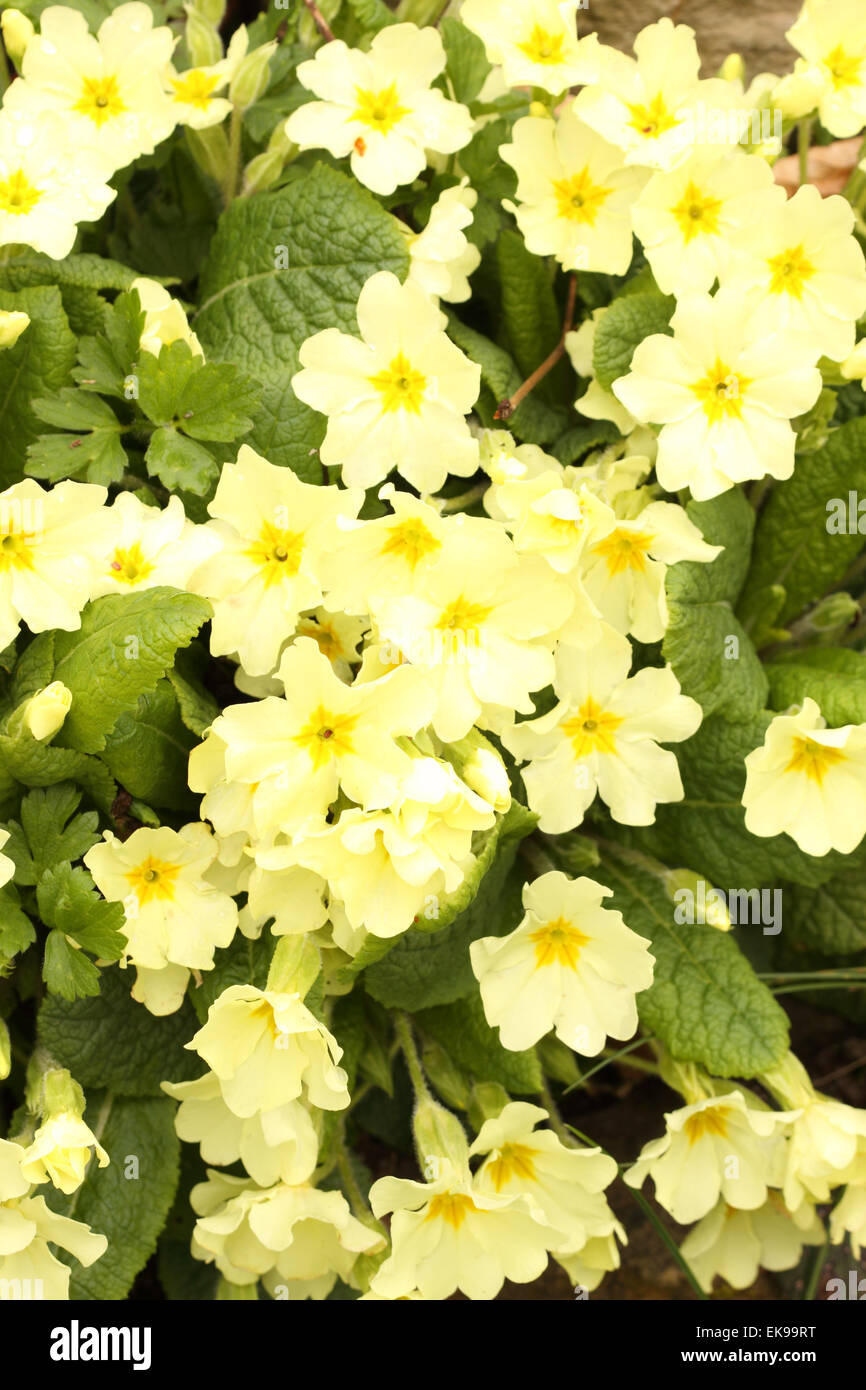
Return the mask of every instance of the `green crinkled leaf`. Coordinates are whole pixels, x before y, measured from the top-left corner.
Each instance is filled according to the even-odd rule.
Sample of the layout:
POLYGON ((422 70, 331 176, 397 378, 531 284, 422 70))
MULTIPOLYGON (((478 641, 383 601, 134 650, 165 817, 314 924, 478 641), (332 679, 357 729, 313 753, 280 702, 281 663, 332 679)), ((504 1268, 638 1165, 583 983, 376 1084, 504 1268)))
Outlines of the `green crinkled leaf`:
POLYGON ((102 959, 109 961, 118 960, 122 954, 127 939, 122 930, 125 919, 122 903, 104 901, 97 893, 90 874, 82 867, 74 868, 68 863, 59 863, 43 872, 37 886, 37 899, 42 920, 76 942, 81 948, 102 959))
POLYGON ((388 7, 383 0, 347 0, 348 7, 364 30, 372 32, 377 32, 383 28, 398 22, 398 18, 388 7))
POLYGON ((434 933, 413 929, 398 938, 387 956, 366 968, 363 977, 366 991, 384 1005, 413 1011, 442 1004, 449 1004, 478 990, 469 957, 469 944, 484 934, 501 935, 514 928, 522 915, 521 892, 524 875, 513 867, 517 845, 532 829, 536 818, 515 802, 499 825, 499 833, 485 873, 474 885, 471 900, 445 930, 434 933))
POLYGON ((118 262, 88 253, 72 254, 59 262, 28 247, 22 246, 0 266, 0 281, 4 288, 19 289, 26 286, 51 285, 97 290, 127 290, 138 272, 118 262))
POLYGON ((69 784, 57 784, 44 790, 33 789, 23 798, 20 810, 21 823, 9 822, 10 838, 4 850, 16 863, 16 882, 26 885, 35 885, 44 872, 59 863, 78 861, 99 839, 97 812, 75 813, 81 799, 81 792, 69 784))
POLYGON ((769 680, 770 704, 773 709, 781 711, 810 697, 815 700, 830 727, 866 723, 866 654, 845 649, 829 647, 803 650, 782 655, 778 661, 768 664, 766 669, 769 680))
POLYGON ((172 663, 176 649, 187 645, 210 614, 210 605, 203 598, 166 587, 158 587, 136 595, 106 595, 89 604, 83 613, 80 631, 55 633, 53 679, 60 680, 72 691, 72 705, 59 737, 66 746, 89 752, 99 752, 121 714, 135 709, 140 694, 153 688, 172 663))
POLYGON ((231 363, 204 363, 199 355, 193 353, 185 341, 178 339, 162 347, 158 358, 151 353, 142 353, 138 368, 138 404, 146 416, 155 424, 172 426, 194 439, 229 443, 248 431, 252 424, 249 412, 254 409, 258 395, 257 384, 231 363))
POLYGON ((39 1039, 61 1067, 68 1067, 84 1088, 108 1087, 120 1096, 159 1096, 161 1080, 187 1080, 201 1073, 201 1061, 183 1046, 199 1028, 194 1011, 187 1000, 178 1012, 162 1017, 152 1016, 145 1007, 132 1000, 129 992, 134 982, 134 971, 111 966, 100 973, 98 996, 69 1003, 57 998, 45 997, 39 1012, 37 1029, 39 1039))
MULTIPOLYGON (((851 857, 832 852, 819 858, 805 854, 787 834, 760 838, 746 831, 741 800, 745 782, 744 757, 761 744, 772 715, 763 713, 739 724, 711 715, 691 739, 678 746, 678 758, 685 791, 684 801, 658 807, 654 825, 645 829, 617 828, 617 838, 644 850, 666 863, 688 867, 722 889, 764 887, 786 880, 817 887, 851 862, 851 857)), ((866 862, 866 847, 854 852, 866 862)))
POLYGON ((709 543, 726 547, 709 563, 682 561, 668 568, 666 578, 669 618, 661 651, 672 667, 685 694, 699 700, 706 716, 722 710, 728 719, 746 719, 767 705, 767 679, 751 641, 732 612, 748 569, 755 515, 745 496, 736 488, 709 502, 690 502, 686 509, 690 520, 699 528, 709 543))
POLYGON ((176 696, 169 680, 160 680, 154 689, 141 694, 135 710, 121 715, 106 740, 101 756, 118 782, 132 795, 155 807, 183 811, 194 811, 195 803, 187 788, 187 769, 189 752, 195 741, 181 719, 176 696))
POLYGON ((788 943, 828 956, 850 955, 866 950, 866 869, 859 867, 839 873, 817 889, 794 886, 786 890, 784 903, 785 917, 784 929, 788 943))
POLYGON ((471 103, 478 96, 491 69, 482 40, 457 19, 446 17, 440 23, 440 32, 447 56, 446 73, 457 101, 466 104, 471 103))
POLYGON ((72 375, 82 389, 125 400, 133 399, 137 388, 134 369, 140 353, 140 337, 146 319, 136 290, 119 295, 105 315, 103 331, 97 335, 81 338, 78 347, 78 366, 73 369, 72 375))
POLYGON ((50 481, 82 475, 86 481, 107 486, 120 480, 128 462, 121 438, 123 427, 108 404, 92 393, 64 387, 54 398, 38 398, 32 402, 32 408, 40 419, 67 432, 60 434, 43 434, 28 447, 26 472, 31 476, 50 481))
POLYGON ((655 961, 653 985, 636 997, 642 1023, 666 1045, 675 1059, 694 1062, 719 1077, 752 1077, 781 1062, 789 1046, 788 1018, 739 949, 731 935, 705 925, 678 924, 674 919, 675 905, 658 874, 641 858, 612 845, 603 853, 598 878, 615 892, 606 905, 621 912, 629 929, 650 940, 655 961))
POLYGON ((675 304, 674 299, 655 290, 625 295, 614 301, 601 317, 594 337, 593 358, 593 372, 602 387, 609 391, 616 379, 628 373, 634 353, 638 345, 651 335, 667 333, 675 304))
POLYGON ((42 431, 31 404, 33 399, 58 389, 66 383, 75 358, 75 341, 56 285, 22 289, 18 292, 0 290, 0 311, 26 311, 31 321, 14 346, 0 352, 0 435, 4 441, 0 456, 0 489, 21 480, 24 472, 27 447, 42 431))
POLYGON ((100 973, 96 966, 84 952, 75 948, 62 931, 56 929, 49 932, 45 942, 42 975, 50 995, 57 996, 69 1002, 98 995, 100 990, 100 973))
POLYGON ((528 395, 506 421, 494 421, 494 412, 501 402, 512 395, 525 378, 509 353, 475 330, 466 326, 452 312, 448 316, 448 333, 458 347, 480 366, 482 383, 488 388, 487 396, 483 391, 475 409, 487 427, 507 427, 518 439, 540 445, 548 443, 562 434, 568 421, 566 408, 549 406, 533 392, 528 395))
POLYGON ((5 771, 26 787, 46 787, 60 781, 74 781, 85 787, 101 807, 107 807, 113 799, 113 783, 105 767, 96 759, 78 751, 41 742, 25 731, 14 738, 0 732, 0 761, 5 771))
POLYGON ((447 1005, 420 1011, 415 1016, 418 1027, 440 1044, 460 1070, 477 1082, 498 1082, 509 1092, 515 1094, 537 1093, 542 1087, 542 1072, 534 1049, 523 1051, 509 1051, 499 1042, 498 1033, 487 1024, 480 995, 474 994, 447 1005))
POLYGON ((258 379, 262 390, 249 443, 275 464, 289 466, 306 481, 321 481, 321 469, 316 452, 324 436, 325 421, 295 397, 289 382, 299 366, 298 351, 307 336, 330 327, 357 334, 355 306, 363 284, 375 272, 388 269, 402 278, 408 267, 407 245, 394 220, 358 182, 322 164, 276 193, 264 193, 235 201, 222 217, 200 280, 201 305, 194 325, 210 361, 230 361, 258 379))
POLYGON ((598 421, 570 428, 554 442, 549 451, 565 466, 576 463, 592 450, 616 441, 621 436, 615 426, 610 421, 598 421))
POLYGON ((104 1255, 88 1268, 75 1265, 70 1285, 71 1300, 125 1300, 136 1277, 152 1255, 174 1199, 180 1167, 180 1144, 174 1129, 174 1105, 170 1099, 134 1099, 118 1096, 90 1095, 86 1118, 110 1157, 109 1165, 100 1169, 92 1159, 83 1185, 69 1198, 56 1193, 51 1205, 57 1210, 89 1225, 96 1232, 106 1235, 109 1244, 104 1255))
POLYGON ((193 493, 197 496, 206 497, 212 493, 219 475, 219 466, 210 451, 202 444, 181 434, 173 426, 165 426, 154 431, 146 452, 145 459, 150 475, 157 477, 168 490, 182 489, 193 493))
MULTIPOLYGON (((36 938, 36 931, 29 917, 20 907, 15 899, 15 890, 7 884, 0 892, 0 958, 10 959, 25 950, 36 938)), ((4 853, 8 853, 8 847, 4 847, 4 853)))
POLYGON ((192 646, 178 652, 175 665, 167 674, 178 701, 180 717, 187 728, 201 738, 221 711, 218 703, 202 683, 196 664, 196 658, 202 649, 192 646))
POLYGON ((849 492, 866 494, 866 416, 851 420, 832 432, 822 448, 799 458, 793 477, 784 482, 776 482, 758 517, 752 563, 743 595, 744 609, 754 602, 755 594, 775 584, 785 588, 785 601, 778 616, 782 625, 795 617, 841 579, 864 545, 863 537, 855 530, 853 534, 831 532, 827 527, 833 518, 827 503, 838 498, 847 514, 849 492))

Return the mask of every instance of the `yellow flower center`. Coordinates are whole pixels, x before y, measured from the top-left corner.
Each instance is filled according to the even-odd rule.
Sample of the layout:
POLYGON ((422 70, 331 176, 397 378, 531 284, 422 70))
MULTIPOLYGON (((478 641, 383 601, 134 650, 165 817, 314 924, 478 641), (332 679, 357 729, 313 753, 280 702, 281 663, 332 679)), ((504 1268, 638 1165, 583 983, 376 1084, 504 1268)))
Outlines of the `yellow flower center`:
POLYGON ((750 383, 749 379, 735 373, 717 357, 714 365, 703 379, 692 384, 690 388, 701 402, 710 425, 717 424, 727 417, 741 418, 742 396, 750 383))
POLYGON ((422 374, 414 369, 403 353, 399 352, 392 360, 387 368, 368 379, 381 392, 383 412, 391 412, 403 409, 419 415, 427 380, 422 374))
POLYGON ((649 138, 654 138, 666 132, 677 125, 676 115, 670 112, 660 92, 647 105, 630 104, 628 108, 631 118, 629 125, 640 134, 649 138))
POLYGON ((389 528, 380 552, 381 556, 392 555, 401 559, 413 570, 422 559, 441 548, 441 542, 435 538, 425 524, 420 519, 410 519, 389 528))
POLYGON ((311 637, 317 644, 322 654, 331 659, 339 655, 343 649, 339 638, 333 628, 327 624, 308 619, 300 623, 298 629, 298 635, 311 637))
POLYGON ((145 578, 153 571, 154 566, 144 558, 139 542, 137 542, 126 549, 116 548, 109 566, 111 576, 119 582, 133 585, 145 578))
POLYGON ((767 263, 771 273, 770 292, 777 294, 786 293, 797 299, 801 298, 804 284, 816 274, 816 268, 805 255, 804 246, 800 244, 769 258, 767 263))
POLYGON ((201 69, 194 69, 184 73, 179 77, 170 80, 175 93, 173 100, 178 103, 191 105, 201 110, 207 110, 212 100, 212 94, 219 81, 218 75, 210 75, 201 69))
POLYGON ((553 186, 559 216, 570 221, 594 226, 600 209, 613 190, 593 183, 587 167, 577 173, 562 179, 553 180, 553 186))
POLYGON ((18 170, 0 183, 0 210, 15 215, 25 215, 31 212, 43 196, 43 191, 32 184, 22 170, 18 170))
POLYGON ((860 56, 847 54, 841 45, 837 45, 824 59, 825 66, 829 69, 833 82, 834 87, 837 91, 847 87, 860 85, 861 79, 861 71, 864 59, 860 56))
POLYGON ((685 1122, 683 1128, 690 1146, 695 1145, 699 1140, 708 1135, 723 1138, 727 1137, 727 1129, 726 1118, 731 1112, 731 1107, 717 1107, 700 1111, 689 1117, 685 1122))
POLYGON ((315 770, 319 770, 336 756, 345 756, 354 752, 353 744, 350 736, 359 716, 332 713, 320 704, 312 713, 308 722, 292 740, 309 754, 315 770))
POLYGON ((828 770, 845 761, 845 754, 837 749, 823 745, 807 737, 799 737, 794 740, 793 753, 784 771, 804 774, 820 786, 828 770))
POLYGON ((409 109, 401 105, 396 90, 396 82, 387 87, 376 92, 356 88, 355 94, 357 105, 350 119, 361 123, 383 134, 387 134, 409 113, 409 109))
POLYGON ((461 596, 446 607, 442 612, 435 626, 440 631, 460 631, 478 636, 479 629, 491 612, 490 608, 470 601, 461 596))
POLYGON ((562 722, 560 726, 562 733, 571 741, 575 758, 580 760, 593 751, 615 756, 617 752, 614 734, 622 722, 622 718, 604 710, 592 697, 588 697, 581 706, 576 715, 562 722))
POLYGON ((441 1219, 451 1226, 455 1231, 459 1230, 469 1212, 476 1210, 473 1200, 468 1195, 456 1193, 444 1193, 435 1195, 432 1199, 425 1217, 426 1221, 441 1219))
POLYGON ((597 554, 606 561, 609 575, 614 576, 628 570, 644 572, 646 568, 646 555, 654 539, 654 535, 638 534, 616 528, 604 539, 592 547, 592 553, 597 554))
POLYGON ((248 558, 261 567, 263 579, 267 587, 297 574, 304 550, 304 535, 279 528, 269 523, 264 523, 258 540, 243 552, 248 558))
POLYGON ((721 200, 702 193, 692 180, 687 186, 679 203, 670 210, 678 224, 687 245, 699 234, 717 234, 719 230, 719 216, 722 206, 721 200))
POLYGON ((535 24, 531 33, 527 39, 517 45, 518 49, 533 62, 545 65, 556 65, 564 62, 564 33, 555 34, 545 30, 539 24, 535 24))
POLYGON ((556 963, 576 971, 581 949, 592 940, 571 923, 560 917, 549 922, 530 934, 528 938, 535 946, 536 969, 545 968, 556 963))
POLYGON ((0 539, 0 573, 13 569, 33 569, 33 563, 30 543, 24 535, 8 533, 3 535, 0 539))
POLYGON ((154 900, 173 901, 175 894, 174 881, 181 870, 179 865, 159 860, 152 856, 149 856, 125 876, 136 895, 141 907, 154 900))
POLYGON ((125 112, 127 108, 121 97, 116 77, 110 76, 98 78, 83 78, 82 94, 73 109, 90 118, 99 129, 109 120, 125 112))
POLYGON ((534 1159, 536 1151, 528 1146, 516 1143, 505 1143, 500 1150, 496 1158, 491 1158, 484 1164, 484 1168, 489 1175, 497 1192, 513 1180, 532 1182, 536 1177, 534 1159))

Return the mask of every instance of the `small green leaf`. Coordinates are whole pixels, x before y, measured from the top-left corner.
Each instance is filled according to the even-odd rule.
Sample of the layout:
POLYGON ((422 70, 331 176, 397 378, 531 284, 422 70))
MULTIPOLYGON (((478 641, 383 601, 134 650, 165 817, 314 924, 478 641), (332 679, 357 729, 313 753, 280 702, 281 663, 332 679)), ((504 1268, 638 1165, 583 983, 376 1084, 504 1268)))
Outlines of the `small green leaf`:
POLYGON ((456 18, 445 17, 441 22, 439 28, 447 56, 446 73, 458 102, 468 104, 478 96, 492 68, 487 58, 483 41, 456 18))
POLYGON ((84 952, 73 947, 63 932, 55 929, 49 932, 45 942, 42 976, 50 993, 70 1002, 83 998, 98 996, 100 989, 98 969, 84 952))
POLYGON ((172 426, 165 426, 154 431, 145 455, 145 460, 150 474, 157 477, 168 490, 182 489, 204 498, 211 493, 219 475, 219 467, 214 457, 205 446, 181 434, 172 426))
POLYGON ((650 335, 668 333, 670 320, 675 306, 674 299, 656 290, 626 295, 614 301, 601 317, 595 334, 593 352, 593 372, 603 389, 610 390, 614 381, 628 373, 635 350, 650 335))
POLYGON ((498 1032, 487 1024, 480 996, 476 993, 450 1004, 419 1011, 414 1018, 422 1032, 438 1042, 464 1074, 477 1082, 497 1082, 510 1092, 517 1094, 538 1093, 542 1084, 542 1072, 534 1050, 508 1051, 499 1041, 498 1032))

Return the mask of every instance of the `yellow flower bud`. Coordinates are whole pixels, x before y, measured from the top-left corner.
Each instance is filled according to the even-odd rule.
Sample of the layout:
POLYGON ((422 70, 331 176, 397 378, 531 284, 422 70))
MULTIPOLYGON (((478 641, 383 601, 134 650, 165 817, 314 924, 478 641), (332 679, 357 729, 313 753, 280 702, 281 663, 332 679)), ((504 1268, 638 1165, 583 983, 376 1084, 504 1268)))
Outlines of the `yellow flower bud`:
POLYGON ((9 56, 14 65, 19 69, 26 47, 35 32, 33 22, 19 10, 12 8, 4 10, 0 19, 0 24, 4 45, 9 56))
POLYGON ((719 76, 725 80, 730 82, 734 82, 738 80, 744 80, 745 76, 745 65, 742 56, 736 53, 731 53, 724 61, 719 70, 719 76))
POLYGON ((60 681, 55 681, 35 694, 26 705, 24 713, 25 724, 35 738, 41 741, 46 741, 53 737, 61 727, 71 706, 73 693, 60 681))
POLYGON ((13 347, 30 322, 30 318, 26 313, 18 311, 0 311, 0 349, 13 347))

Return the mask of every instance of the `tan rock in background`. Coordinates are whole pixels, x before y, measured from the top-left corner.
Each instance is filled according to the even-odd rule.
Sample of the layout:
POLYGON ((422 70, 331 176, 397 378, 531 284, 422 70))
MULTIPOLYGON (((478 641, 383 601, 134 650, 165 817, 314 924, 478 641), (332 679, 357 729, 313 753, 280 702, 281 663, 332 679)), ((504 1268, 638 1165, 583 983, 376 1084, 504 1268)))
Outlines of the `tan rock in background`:
POLYGON ((711 76, 730 52, 739 52, 744 59, 749 77, 763 70, 780 74, 791 70, 796 55, 783 36, 801 10, 799 0, 587 0, 587 7, 578 14, 579 33, 597 32, 602 41, 629 53, 634 37, 641 28, 666 15, 694 28, 703 61, 703 75, 711 76))

